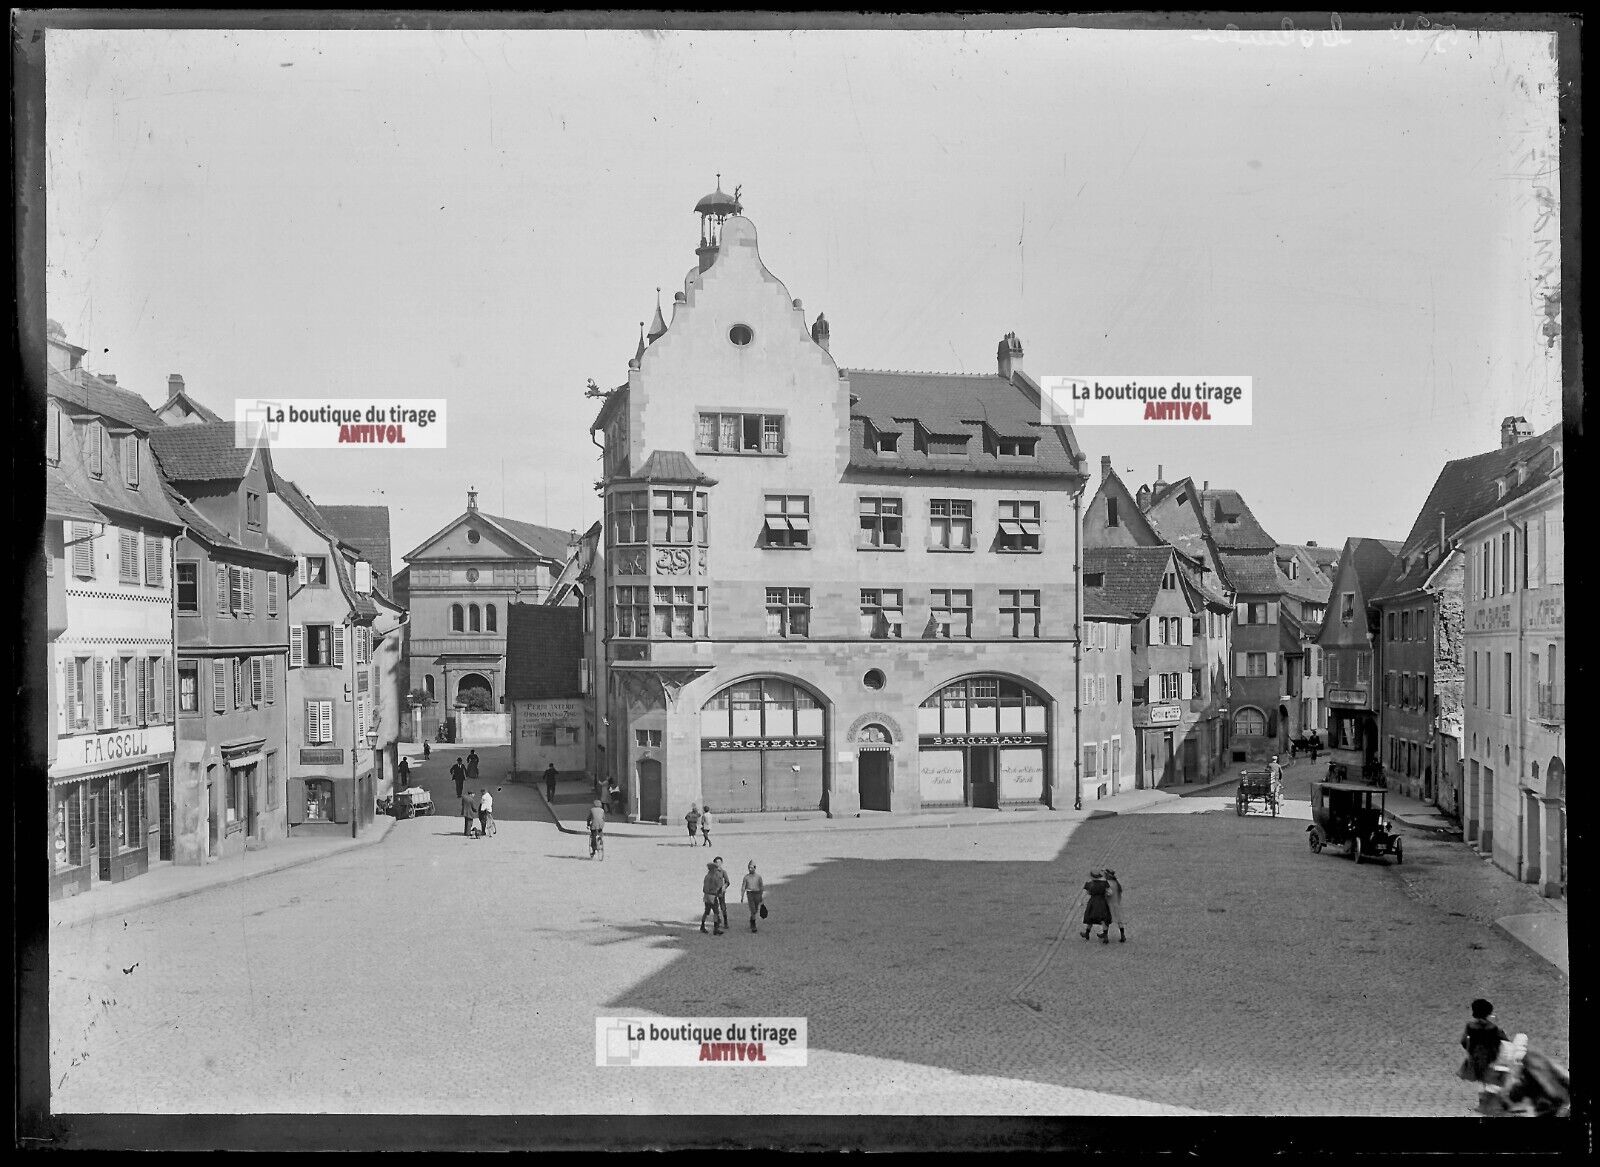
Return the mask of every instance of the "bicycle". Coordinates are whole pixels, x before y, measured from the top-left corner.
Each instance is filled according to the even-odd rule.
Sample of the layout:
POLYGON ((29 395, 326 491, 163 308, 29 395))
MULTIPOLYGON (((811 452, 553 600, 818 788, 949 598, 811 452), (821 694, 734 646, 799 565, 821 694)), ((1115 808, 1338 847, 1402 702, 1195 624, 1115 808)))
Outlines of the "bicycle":
POLYGON ((603 831, 590 830, 590 839, 589 858, 592 860, 598 858, 601 862, 605 859, 604 836, 603 831))

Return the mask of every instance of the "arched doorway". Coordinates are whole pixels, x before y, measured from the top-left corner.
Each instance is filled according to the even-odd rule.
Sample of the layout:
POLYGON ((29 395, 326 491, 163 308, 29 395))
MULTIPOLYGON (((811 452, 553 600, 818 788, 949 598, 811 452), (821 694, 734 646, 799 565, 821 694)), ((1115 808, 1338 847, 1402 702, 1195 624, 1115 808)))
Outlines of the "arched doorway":
POLYGON ((857 732, 858 779, 862 809, 887 812, 892 810, 892 737, 886 727, 876 723, 869 723, 857 732))
POLYGON ((818 695, 801 684, 777 677, 759 677, 738 681, 715 694, 701 709, 701 789, 703 802, 716 812, 816 810, 824 805, 826 743, 823 702, 818 695))
POLYGON ((459 679, 455 699, 455 705, 469 712, 495 712, 492 685, 481 673, 466 673, 459 679))
POLYGON ((1030 686, 1007 677, 988 675, 960 679, 945 685, 921 703, 918 712, 920 800, 924 806, 951 805, 997 808, 1003 803, 1043 802, 1047 783, 1050 734, 1047 722, 1048 698, 1030 686))

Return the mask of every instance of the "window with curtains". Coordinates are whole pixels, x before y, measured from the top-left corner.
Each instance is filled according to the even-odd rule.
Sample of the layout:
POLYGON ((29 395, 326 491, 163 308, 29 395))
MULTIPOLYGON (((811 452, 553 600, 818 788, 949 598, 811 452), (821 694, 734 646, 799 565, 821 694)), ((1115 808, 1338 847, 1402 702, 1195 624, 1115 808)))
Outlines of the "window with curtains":
POLYGON ((862 635, 875 639, 900 639, 903 634, 903 590, 896 588, 862 588, 860 592, 860 628, 862 635))
POLYGON ((658 638, 681 639, 707 636, 707 589, 690 587, 654 587, 654 635, 658 638))
POLYGON ((1040 551, 1040 503, 1036 500, 1001 500, 998 505, 999 523, 999 551, 1040 551))
POLYGON ((192 660, 179 660, 178 665, 178 713, 199 713, 199 663, 192 660))
MULTIPOLYGON (((652 490, 651 495, 651 541, 658 544, 688 544, 696 541, 696 525, 697 500, 696 492, 685 490, 652 490)), ((698 512, 704 514, 706 497, 703 493, 698 496, 698 512)))
POLYGON ((929 539, 931 548, 945 550, 969 550, 972 545, 972 504, 970 500, 960 499, 931 499, 929 505, 929 539))
POLYGON ((649 633, 649 588, 642 586, 624 586, 613 589, 615 622, 614 635, 620 638, 632 638, 647 637, 649 633))
POLYGON ((863 548, 885 548, 900 549, 902 545, 902 500, 897 497, 875 497, 859 498, 859 546, 863 548))
POLYGON ((785 452, 784 436, 785 418, 778 414, 755 414, 700 412, 697 419, 696 436, 697 451, 704 453, 735 454, 781 454, 785 452))
MULTIPOLYGON (((1013 638, 1037 638, 1040 634, 1040 594, 1038 590, 1000 589, 1000 608, 1001 635, 1013 638)), ((1098 637, 1100 646, 1104 646, 1104 627, 1090 626, 1091 638, 1098 637)))
POLYGON ((766 592, 767 635, 788 638, 806 638, 809 634, 810 588, 767 587, 766 592))

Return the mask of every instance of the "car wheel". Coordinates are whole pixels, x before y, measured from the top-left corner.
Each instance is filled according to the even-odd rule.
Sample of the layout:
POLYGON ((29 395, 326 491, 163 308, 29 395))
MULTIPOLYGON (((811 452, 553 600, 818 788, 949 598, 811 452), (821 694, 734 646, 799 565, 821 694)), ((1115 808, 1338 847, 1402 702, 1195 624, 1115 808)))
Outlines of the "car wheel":
POLYGON ((1364 856, 1364 852, 1361 840, 1358 836, 1352 840, 1352 847, 1351 852, 1354 862, 1359 865, 1363 860, 1364 856))
POLYGON ((1308 842, 1313 853, 1318 854, 1322 851, 1324 844, 1320 835, 1314 828, 1309 834, 1308 842))
POLYGON ((1393 851, 1397 865, 1403 863, 1402 845, 1401 841, 1397 839, 1394 843, 1393 851))
POLYGON ((1236 801, 1236 815, 1241 817, 1245 815, 1246 811, 1246 804, 1243 798, 1238 798, 1236 801))

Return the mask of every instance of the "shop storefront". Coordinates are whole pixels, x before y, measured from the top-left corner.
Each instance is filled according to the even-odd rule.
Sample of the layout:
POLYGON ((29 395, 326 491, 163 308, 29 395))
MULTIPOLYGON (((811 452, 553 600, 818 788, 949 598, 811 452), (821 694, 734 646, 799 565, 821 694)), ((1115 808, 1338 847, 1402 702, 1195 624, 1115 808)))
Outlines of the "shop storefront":
POLYGON ((1050 737, 1045 698, 1017 682, 997 677, 974 677, 948 685, 923 702, 918 710, 920 799, 923 806, 958 806, 991 807, 1044 801, 1049 778, 1050 737))
POLYGON ((299 765, 311 768, 287 779, 286 799, 287 821, 291 835, 334 834, 350 835, 354 830, 353 817, 364 824, 370 820, 373 783, 370 769, 358 777, 350 775, 347 751, 341 748, 301 748, 298 753, 299 765), (344 772, 332 772, 336 766, 344 772))
POLYGON ((95 884, 120 882, 145 873, 153 861, 159 861, 164 843, 163 823, 170 824, 170 807, 162 804, 171 797, 172 729, 168 726, 61 739, 51 781, 50 817, 52 874, 49 894, 56 899, 90 890, 95 884))
POLYGON ((715 813, 820 809, 824 805, 826 736, 823 707, 816 695, 796 684, 772 677, 739 682, 717 693, 701 710, 701 789, 703 802, 715 813))

